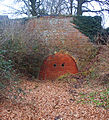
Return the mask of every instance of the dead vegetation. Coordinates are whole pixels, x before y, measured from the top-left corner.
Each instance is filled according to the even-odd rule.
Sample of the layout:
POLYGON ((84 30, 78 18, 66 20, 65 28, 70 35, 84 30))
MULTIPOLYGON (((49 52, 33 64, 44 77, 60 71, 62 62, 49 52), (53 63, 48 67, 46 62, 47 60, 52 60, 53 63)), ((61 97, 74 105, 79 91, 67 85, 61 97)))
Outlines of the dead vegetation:
POLYGON ((87 120, 89 119, 94 120, 96 117, 96 120, 102 119, 103 120, 108 120, 109 116, 109 111, 104 109, 103 107, 98 107, 93 104, 90 102, 88 102, 85 100, 81 102, 79 102, 80 98, 82 95, 82 94, 86 95, 88 94, 96 91, 96 92, 105 90, 106 89, 102 87, 104 86, 100 86, 96 88, 92 88, 86 84, 83 85, 79 88, 78 89, 73 87, 73 82, 70 82, 70 85, 68 82, 62 81, 40 81, 38 82, 37 80, 33 81, 29 80, 28 82, 26 77, 22 78, 23 82, 22 81, 21 87, 24 91, 25 89, 25 95, 22 95, 22 93, 19 95, 23 98, 19 102, 16 98, 16 102, 9 101, 7 100, 1 101, 0 108, 1 106, 0 112, 1 110, 0 116, 2 120, 10 119, 14 120, 15 119, 22 120, 20 119, 27 120, 50 120, 54 120, 58 117, 59 117, 66 120, 75 120, 80 119, 87 120), (87 103, 85 104, 84 102, 86 101, 87 103))

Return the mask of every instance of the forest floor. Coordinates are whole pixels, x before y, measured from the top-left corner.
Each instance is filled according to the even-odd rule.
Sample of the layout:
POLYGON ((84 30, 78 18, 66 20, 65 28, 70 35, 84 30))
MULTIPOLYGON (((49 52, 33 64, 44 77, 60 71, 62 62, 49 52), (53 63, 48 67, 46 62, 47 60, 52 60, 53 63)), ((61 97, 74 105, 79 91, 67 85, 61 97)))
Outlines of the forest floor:
MULTIPOLYGON (((20 98, 13 102, 13 101, 6 99, 2 99, 0 103, 0 120, 109 120, 109 109, 104 109, 101 105, 101 107, 94 104, 92 103, 94 102, 90 98, 94 96, 95 96, 95 92, 100 93, 106 90, 108 88, 105 86, 100 85, 97 87, 93 86, 86 83, 83 84, 78 87, 74 87, 72 82, 72 84, 67 81, 58 81, 60 80, 52 81, 44 81, 32 80, 32 78, 23 77, 22 80, 20 88, 22 88, 25 92, 25 94, 22 92, 19 94, 20 98), (88 97, 83 97, 89 95, 90 92, 90 96, 89 100, 85 100, 89 98, 88 97)), ((98 98, 99 97, 95 98, 98 99, 98 98)))
MULTIPOLYGON (((20 79, 21 81, 19 86, 18 89, 19 90, 18 95, 12 94, 16 92, 14 90, 12 93, 8 93, 7 96, 11 96, 13 98, 9 99, 5 98, 7 97, 1 97, 0 100, 0 120, 109 120, 109 86, 108 82, 109 78, 109 69, 108 65, 109 61, 109 47, 104 48, 104 46, 101 50, 101 51, 97 57, 96 56, 95 62, 93 61, 91 65, 92 67, 96 62, 95 66, 102 76, 99 80, 95 80, 96 77, 93 71, 91 72, 91 76, 85 78, 80 77, 78 81, 76 77, 75 77, 69 80, 67 77, 63 78, 53 81, 49 80, 43 81, 25 76, 21 77, 20 79), (102 60, 97 60, 100 58, 102 60), (74 81, 77 80, 76 82, 74 81), (99 82, 102 81, 104 82, 99 82)), ((83 73, 86 74, 87 76, 87 73, 83 73)))

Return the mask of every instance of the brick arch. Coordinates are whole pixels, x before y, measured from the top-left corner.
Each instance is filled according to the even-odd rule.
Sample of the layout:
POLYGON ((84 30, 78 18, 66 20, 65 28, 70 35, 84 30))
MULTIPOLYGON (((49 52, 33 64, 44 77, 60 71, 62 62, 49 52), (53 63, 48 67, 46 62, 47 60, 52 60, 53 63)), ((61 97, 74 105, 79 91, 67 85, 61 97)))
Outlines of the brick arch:
POLYGON ((78 73, 78 70, 75 59, 73 59, 70 55, 61 53, 56 53, 56 54, 48 56, 43 62, 43 63, 40 69, 39 78, 40 80, 44 80, 47 79, 52 80, 58 78, 58 77, 67 73, 75 74, 78 73))

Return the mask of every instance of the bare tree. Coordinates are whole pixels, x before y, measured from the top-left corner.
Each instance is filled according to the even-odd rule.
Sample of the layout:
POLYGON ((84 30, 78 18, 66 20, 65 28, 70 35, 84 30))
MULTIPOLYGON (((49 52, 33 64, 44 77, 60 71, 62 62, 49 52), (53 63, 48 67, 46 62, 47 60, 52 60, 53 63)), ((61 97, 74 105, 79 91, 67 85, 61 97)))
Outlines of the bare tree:
POLYGON ((82 15, 83 11, 82 10, 82 5, 84 4, 85 0, 77 0, 77 15, 82 15))
POLYGON ((105 11, 108 11, 109 13, 109 0, 76 0, 77 2, 77 15, 81 15, 85 12, 99 13, 101 13, 105 11), (99 8, 99 9, 96 10, 94 4, 98 4, 99 8), (89 8, 89 5, 92 6, 93 10, 89 8))
POLYGON ((43 2, 43 0, 17 0, 17 2, 21 2, 25 4, 24 5, 22 8, 22 13, 29 15, 28 16, 32 15, 33 16, 37 16, 39 14, 41 7, 41 6, 43 2))
POLYGON ((70 13, 72 16, 73 10, 73 1, 75 0, 69 0, 70 2, 70 13))
POLYGON ((65 0, 44 0, 44 4, 45 2, 44 7, 47 9, 45 10, 49 12, 47 13, 53 15, 60 14, 65 13, 63 12, 67 9, 66 8, 67 5, 65 0))
POLYGON ((74 11, 73 7, 74 9, 74 3, 75 5, 74 0, 65 0, 67 4, 66 3, 68 13, 71 15, 73 14, 73 9, 74 11))
POLYGON ((95 13, 99 14, 100 12, 100 14, 104 12, 105 11, 109 12, 109 0, 15 0, 15 1, 23 3, 23 7, 22 5, 19 10, 17 10, 12 7, 9 8, 12 8, 15 14, 25 14, 29 16, 46 15, 44 14, 49 15, 47 14, 52 15, 67 14, 74 15, 83 15, 83 13, 95 13), (94 4, 97 4, 97 10, 94 4), (90 8, 91 5, 91 10, 90 8))

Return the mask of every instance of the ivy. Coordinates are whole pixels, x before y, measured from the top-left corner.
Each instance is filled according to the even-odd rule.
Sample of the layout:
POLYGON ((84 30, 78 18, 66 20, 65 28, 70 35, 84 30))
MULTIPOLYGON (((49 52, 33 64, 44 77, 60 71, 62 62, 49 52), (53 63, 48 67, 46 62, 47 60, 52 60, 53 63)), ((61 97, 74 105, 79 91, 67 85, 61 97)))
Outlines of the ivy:
POLYGON ((0 49, 0 79, 5 78, 8 76, 8 72, 9 74, 12 69, 12 61, 10 60, 6 60, 4 56, 4 55, 6 51, 0 49))
POLYGON ((81 32, 88 37, 89 37, 90 41, 93 42, 94 42, 94 38, 97 34, 97 33, 101 31, 102 29, 101 23, 102 19, 100 16, 93 16, 95 17, 87 16, 74 16, 73 20, 73 24, 77 25, 73 27, 77 28, 80 32, 81 32))

